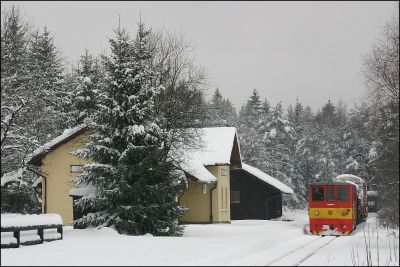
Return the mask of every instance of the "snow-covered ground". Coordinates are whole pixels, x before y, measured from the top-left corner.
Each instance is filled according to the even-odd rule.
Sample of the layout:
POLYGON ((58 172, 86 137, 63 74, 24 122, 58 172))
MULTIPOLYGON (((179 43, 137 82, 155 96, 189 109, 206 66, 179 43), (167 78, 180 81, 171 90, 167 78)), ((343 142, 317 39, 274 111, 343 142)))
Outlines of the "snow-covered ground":
POLYGON ((283 220, 275 221, 256 220, 234 221, 230 224, 192 225, 186 226, 184 237, 154 237, 150 235, 138 236, 132 236, 120 235, 112 229, 104 228, 99 230, 89 229, 81 230, 65 227, 63 240, 56 241, 13 249, 1 249, 1 265, 318 265, 322 266, 331 265, 343 265, 352 266, 367 265, 367 249, 371 248, 371 256, 373 265, 382 265, 399 265, 399 231, 390 234, 386 229, 376 227, 376 215, 371 213, 366 223, 359 225, 354 233, 349 236, 333 237, 323 237, 308 235, 307 230, 308 219, 306 210, 284 213, 283 220), (363 227, 367 233, 365 241, 363 227))

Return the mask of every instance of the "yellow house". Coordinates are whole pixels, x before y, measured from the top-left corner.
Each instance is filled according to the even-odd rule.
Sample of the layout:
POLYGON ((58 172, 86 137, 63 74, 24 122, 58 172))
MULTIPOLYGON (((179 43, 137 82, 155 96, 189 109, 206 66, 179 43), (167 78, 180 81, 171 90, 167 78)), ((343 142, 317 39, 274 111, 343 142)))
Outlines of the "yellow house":
MULTIPOLYGON (((185 173, 188 181, 186 189, 183 194, 177 197, 179 204, 188 208, 188 212, 180 219, 180 223, 229 223, 231 218, 230 209, 230 174, 232 169, 241 168, 242 164, 238 139, 236 129, 232 127, 200 128, 200 139, 201 145, 196 149, 185 150, 177 148, 171 153, 181 157, 180 166, 185 173)), ((41 167, 43 179, 42 186, 42 213, 57 213, 62 216, 64 224, 69 224, 80 215, 73 210, 73 196, 79 196, 83 190, 73 188, 72 181, 81 171, 82 167, 89 162, 70 153, 82 147, 89 139, 89 130, 82 125, 72 129, 67 130, 60 136, 49 142, 34 152, 29 163, 41 167)))
POLYGON ((64 224, 70 224, 73 220, 73 202, 72 198, 69 194, 70 190, 73 189, 72 182, 75 177, 81 172, 81 167, 89 162, 71 154, 71 153, 78 149, 83 147, 85 143, 89 140, 89 134, 87 129, 83 125, 75 128, 64 131, 64 133, 33 152, 33 155, 28 163, 37 166, 41 166, 42 180, 42 213, 55 213, 60 214, 63 220, 64 224))
POLYGON ((229 223, 231 219, 230 198, 230 175, 232 170, 242 167, 239 144, 235 127, 216 127, 214 128, 203 128, 198 130, 200 137, 201 147, 194 149, 183 149, 177 148, 173 150, 173 154, 178 154, 184 160, 180 161, 180 168, 187 174, 188 182, 187 190, 178 198, 179 204, 190 209, 179 221, 183 223, 229 223))

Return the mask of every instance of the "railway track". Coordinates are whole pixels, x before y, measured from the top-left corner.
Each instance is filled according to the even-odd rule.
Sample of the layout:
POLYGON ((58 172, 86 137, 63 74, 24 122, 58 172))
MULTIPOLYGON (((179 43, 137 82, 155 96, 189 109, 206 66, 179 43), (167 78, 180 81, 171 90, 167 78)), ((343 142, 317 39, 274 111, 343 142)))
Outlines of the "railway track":
POLYGON ((274 259, 266 264, 266 266, 274 265, 275 266, 297 266, 318 252, 322 248, 326 246, 335 240, 338 236, 322 236, 306 244, 300 246, 285 253, 278 258, 274 259))
POLYGON ((203 261, 197 261, 188 265, 215 265, 213 266, 220 265, 229 265, 239 259, 259 253, 261 251, 267 250, 276 245, 280 243, 285 243, 290 241, 290 236, 292 236, 292 233, 278 233, 271 236, 268 239, 249 244, 225 251, 214 256, 212 256, 203 261))
POLYGON ((312 256, 316 253, 322 248, 326 246, 332 242, 337 238, 340 236, 337 236, 335 237, 320 247, 316 250, 310 253, 305 256, 299 261, 294 265, 297 266, 298 266, 303 262, 312 256))

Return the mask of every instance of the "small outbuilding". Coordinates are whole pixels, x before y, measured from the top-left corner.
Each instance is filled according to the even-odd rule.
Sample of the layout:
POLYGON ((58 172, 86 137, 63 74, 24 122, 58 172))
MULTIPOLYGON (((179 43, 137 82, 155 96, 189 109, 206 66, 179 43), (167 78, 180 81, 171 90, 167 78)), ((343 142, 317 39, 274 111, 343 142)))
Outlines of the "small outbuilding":
POLYGON ((258 169, 242 162, 242 168, 233 170, 231 173, 231 204, 231 220, 256 219, 260 219, 265 220, 274 219, 282 216, 282 194, 292 194, 293 190, 281 182, 258 169))

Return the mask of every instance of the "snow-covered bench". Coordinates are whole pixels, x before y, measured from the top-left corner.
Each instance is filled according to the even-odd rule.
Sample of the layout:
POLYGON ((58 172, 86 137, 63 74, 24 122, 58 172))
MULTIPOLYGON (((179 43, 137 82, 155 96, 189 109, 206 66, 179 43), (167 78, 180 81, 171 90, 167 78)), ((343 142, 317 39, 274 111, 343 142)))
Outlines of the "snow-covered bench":
POLYGON ((13 237, 3 237, 3 233, 1 239, 1 248, 17 248, 21 244, 26 245, 30 245, 43 243, 43 241, 49 241, 58 240, 63 238, 63 224, 61 216, 57 214, 23 215, 25 214, 1 214, 1 232, 13 232, 13 237), (30 230, 37 230, 37 234, 39 237, 39 239, 35 238, 26 240, 21 242, 21 231, 28 231, 30 230), (57 229, 57 232, 45 233, 44 230, 47 229, 53 229, 51 228, 57 229))

